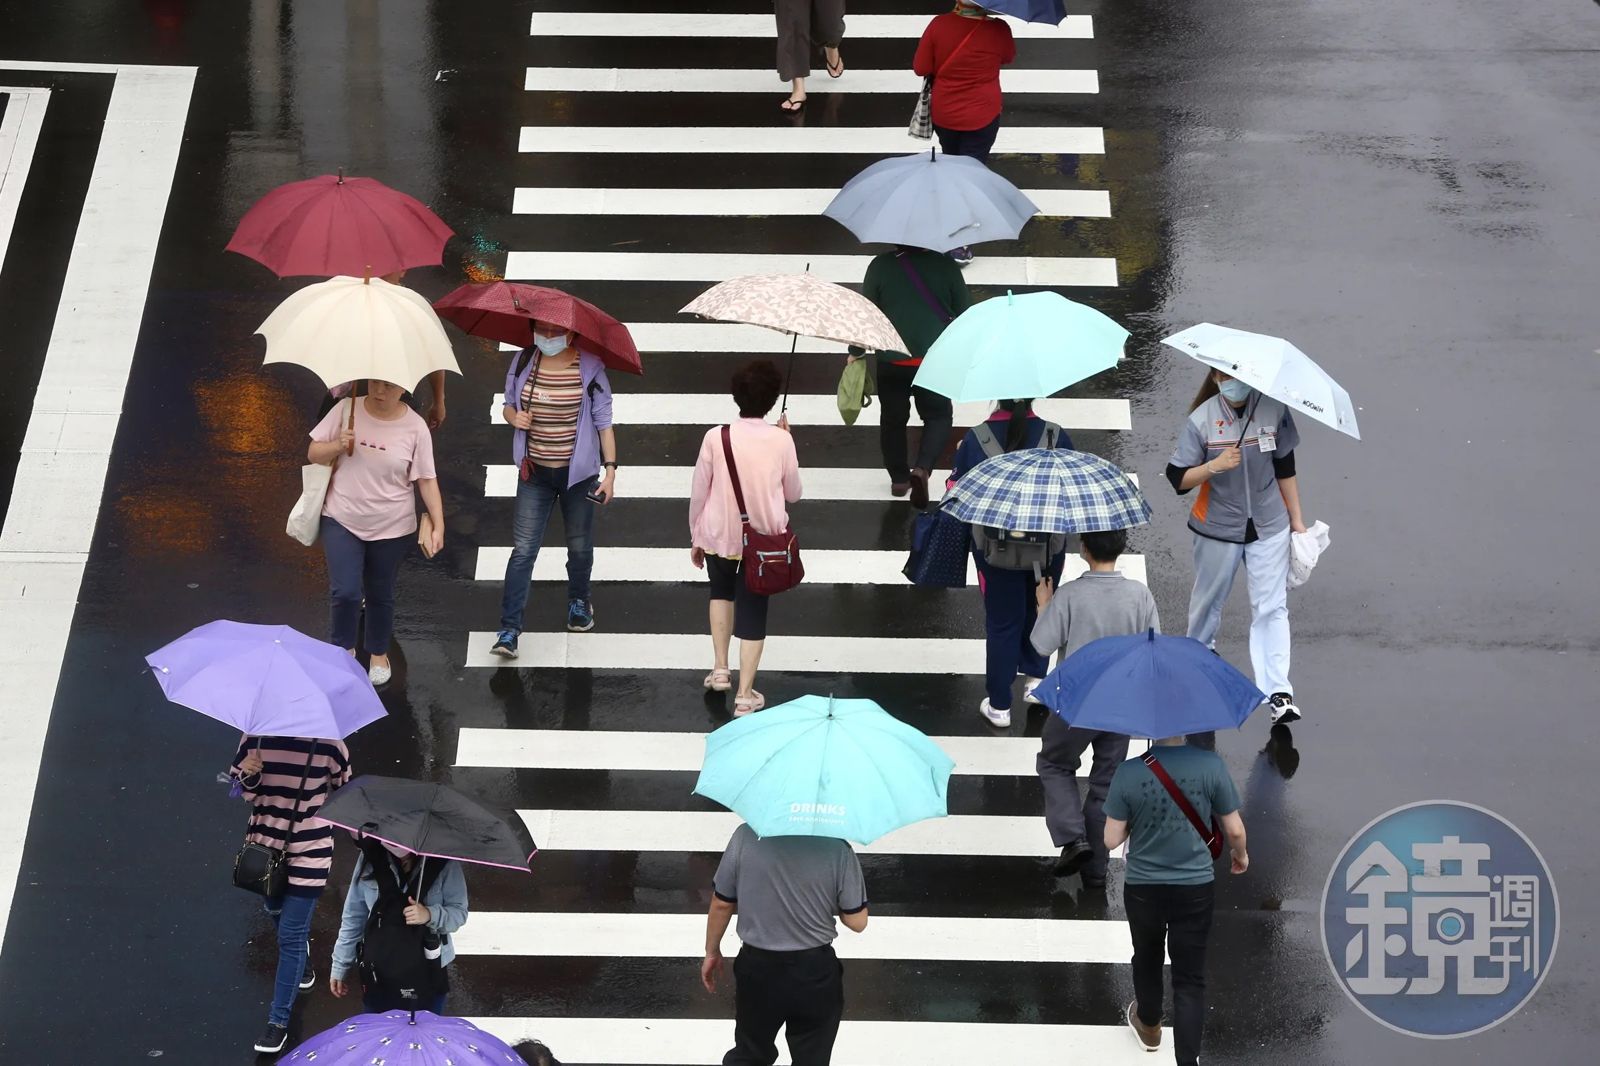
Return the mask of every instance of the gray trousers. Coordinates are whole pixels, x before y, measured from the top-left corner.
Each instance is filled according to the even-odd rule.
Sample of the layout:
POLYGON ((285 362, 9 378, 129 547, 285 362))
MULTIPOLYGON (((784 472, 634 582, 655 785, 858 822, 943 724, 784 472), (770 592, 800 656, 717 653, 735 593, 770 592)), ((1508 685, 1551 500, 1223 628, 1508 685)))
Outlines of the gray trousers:
POLYGON ((777 37, 776 66, 779 79, 787 81, 810 76, 810 64, 818 49, 839 47, 844 34, 845 0, 775 0, 777 37))
POLYGON ((1043 727, 1041 751, 1036 760, 1036 766, 1044 789, 1047 827, 1055 846, 1061 847, 1077 839, 1087 839, 1095 852, 1084 872, 1088 877, 1104 880, 1110 857, 1104 843, 1105 812, 1104 805, 1115 770, 1128 756, 1129 738, 1125 735, 1070 727, 1058 714, 1050 713, 1043 727), (1093 751, 1086 798, 1080 799, 1077 774, 1084 752, 1092 747, 1093 751))

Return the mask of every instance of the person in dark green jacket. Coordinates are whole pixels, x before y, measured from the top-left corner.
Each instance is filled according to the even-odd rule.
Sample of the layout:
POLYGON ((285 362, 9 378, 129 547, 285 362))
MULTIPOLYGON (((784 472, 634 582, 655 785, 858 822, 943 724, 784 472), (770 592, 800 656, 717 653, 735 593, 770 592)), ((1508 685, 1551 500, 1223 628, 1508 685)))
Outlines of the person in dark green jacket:
MULTIPOLYGON (((876 379, 880 410, 880 446, 894 497, 909 495, 914 506, 925 507, 928 502, 928 479, 952 432, 953 409, 950 399, 911 384, 926 352, 948 324, 972 303, 959 267, 943 253, 900 246, 896 251, 880 254, 870 262, 863 283, 863 294, 887 316, 908 348, 905 352, 884 351, 877 354, 876 379), (914 465, 908 455, 907 428, 913 399, 924 427, 914 465)), ((853 349, 852 359, 859 357, 859 349, 853 349)))

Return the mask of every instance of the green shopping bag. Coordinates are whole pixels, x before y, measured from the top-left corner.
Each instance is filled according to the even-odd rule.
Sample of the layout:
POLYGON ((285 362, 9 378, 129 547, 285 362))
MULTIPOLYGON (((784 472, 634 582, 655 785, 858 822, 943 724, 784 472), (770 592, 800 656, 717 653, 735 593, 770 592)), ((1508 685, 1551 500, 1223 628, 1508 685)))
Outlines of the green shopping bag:
POLYGON ((837 406, 845 424, 854 425, 861 411, 871 405, 872 383, 865 358, 858 358, 846 366, 840 380, 837 392, 837 406))

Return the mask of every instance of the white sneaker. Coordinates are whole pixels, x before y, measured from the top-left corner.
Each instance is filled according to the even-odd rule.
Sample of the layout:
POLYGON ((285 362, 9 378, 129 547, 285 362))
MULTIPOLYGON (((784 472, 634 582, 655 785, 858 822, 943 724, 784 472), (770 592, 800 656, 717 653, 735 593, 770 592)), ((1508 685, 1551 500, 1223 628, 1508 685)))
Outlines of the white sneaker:
POLYGON ((1042 678, 1029 677, 1025 676, 1023 695, 1024 702, 1031 704, 1042 705, 1042 701, 1036 697, 1035 690, 1042 682, 1042 678))
POLYGON ((979 711, 991 725, 1001 729, 1011 726, 1011 714, 1010 709, 996 710, 986 697, 980 704, 979 711))
POLYGON ((1280 691, 1272 694, 1268 701, 1271 708, 1271 724, 1287 724, 1300 720, 1303 716, 1301 711, 1294 702, 1291 694, 1280 691))
POLYGON ((392 667, 388 665, 378 665, 374 664, 369 666, 369 680, 376 687, 389 682, 392 676, 392 667))

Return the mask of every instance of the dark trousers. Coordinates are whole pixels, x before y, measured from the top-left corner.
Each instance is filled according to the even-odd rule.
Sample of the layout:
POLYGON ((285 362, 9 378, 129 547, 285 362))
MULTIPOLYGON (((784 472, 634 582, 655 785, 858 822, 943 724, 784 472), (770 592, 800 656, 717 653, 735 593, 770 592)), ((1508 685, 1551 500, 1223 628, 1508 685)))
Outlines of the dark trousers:
POLYGON ((448 993, 442 992, 429 996, 425 1001, 407 1000, 395 992, 366 987, 363 992, 363 1008, 366 1013, 380 1014, 395 1010, 426 1010, 436 1015, 443 1015, 448 993))
POLYGON ((901 484, 909 481, 911 465, 931 474, 952 434, 953 406, 950 399, 911 384, 919 368, 880 361, 876 368, 877 392, 880 405, 880 446, 886 470, 894 483, 901 484), (924 424, 915 464, 908 462, 907 428, 913 399, 924 424))
POLYGON ((975 130, 955 130, 935 125, 934 130, 939 138, 941 149, 946 155, 959 155, 974 158, 986 164, 998 134, 1001 118, 998 116, 988 124, 975 130))
POLYGON ((736 982, 735 1047, 724 1055, 723 1066, 773 1066, 778 1056, 776 1034, 784 1026, 793 1066, 828 1066, 843 1011, 842 967, 831 945, 803 951, 774 952, 742 945, 733 967, 736 982))
POLYGON ((1209 882, 1201 885, 1125 884, 1124 903, 1133 943, 1132 973, 1139 1020, 1146 1025, 1159 1025, 1163 1017, 1163 953, 1171 957, 1173 999, 1172 1026, 1177 1066, 1195 1066, 1199 1059, 1204 1019, 1204 968, 1207 942, 1212 921, 1214 884, 1209 882))
POLYGON ((1041 749, 1035 764, 1044 790, 1046 823, 1055 847, 1061 847, 1077 839, 1087 839, 1095 854, 1083 873, 1088 879, 1104 881, 1107 875, 1109 855, 1104 843, 1104 805, 1115 770, 1128 756, 1129 738, 1125 735, 1070 727, 1059 715, 1051 713, 1043 726, 1041 749), (1086 795, 1080 800, 1077 774, 1084 752, 1092 746, 1093 754, 1086 795))
MULTIPOLYGON (((1041 679, 1049 671, 1049 659, 1033 648, 1029 637, 1037 619, 1036 585, 1032 572, 993 568, 974 552, 983 586, 986 644, 986 689, 990 704, 996 710, 1011 709, 1013 684, 1019 673, 1041 679)), ((1053 559, 1047 574, 1058 584, 1065 558, 1064 554, 1053 559)))
POLYGON ((332 518, 325 515, 321 518, 320 533, 328 568, 330 588, 330 642, 342 648, 354 648, 364 599, 366 623, 363 643, 368 654, 387 655, 393 628, 395 588, 398 569, 415 540, 414 533, 394 538, 366 541, 357 537, 332 518))
POLYGON ((824 47, 836 47, 841 43, 844 32, 845 0, 777 0, 775 7, 777 38, 776 66, 778 75, 783 80, 808 77, 810 73, 810 62, 817 50, 824 47))

